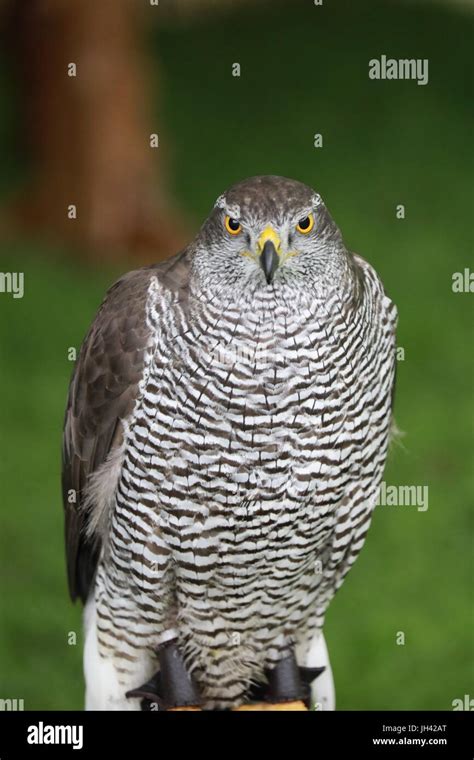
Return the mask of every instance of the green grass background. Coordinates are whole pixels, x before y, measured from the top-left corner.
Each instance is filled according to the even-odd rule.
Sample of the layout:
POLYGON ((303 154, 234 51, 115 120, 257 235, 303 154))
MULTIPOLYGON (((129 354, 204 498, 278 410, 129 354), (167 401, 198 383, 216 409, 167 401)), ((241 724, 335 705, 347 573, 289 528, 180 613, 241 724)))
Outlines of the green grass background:
MULTIPOLYGON (((375 265, 399 309, 399 344, 405 348, 405 361, 399 363, 396 416, 404 435, 403 444, 392 450, 386 472, 387 484, 429 485, 429 510, 421 513, 413 507, 384 507, 377 509, 365 549, 328 612, 326 634, 333 664, 339 709, 451 709, 452 700, 472 692, 472 578, 473 427, 472 294, 453 294, 451 275, 472 264, 473 236, 472 93, 469 80, 474 20, 453 6, 338 2, 316 7, 308 1, 241 10, 150 28, 150 48, 161 69, 164 102, 160 105, 160 148, 171 157, 173 187, 187 215, 182 224, 198 223, 228 184, 249 174, 278 173, 304 180, 321 192, 351 247, 375 265), (368 80, 368 60, 381 56, 428 58, 430 82, 424 87, 410 81, 376 82, 368 80), (315 132, 323 133, 324 149, 312 147, 315 132), (407 219, 397 221, 394 208, 403 202, 407 219), (230 76, 232 62, 241 62, 241 78, 230 76), (405 646, 395 644, 399 631, 405 632, 405 646)), ((0 697, 24 698, 26 709, 70 709, 82 707, 81 610, 69 602, 66 590, 60 495, 60 436, 69 375, 68 346, 78 346, 108 284, 117 276, 116 270, 82 268, 64 253, 36 240, 1 245, 0 271, 25 271, 25 297, 20 301, 0 293, 1 490, 0 697), (77 646, 67 644, 68 632, 77 632, 77 646)), ((4 194, 21 180, 24 169, 6 61, 1 69, 0 128, 1 188, 4 194)))

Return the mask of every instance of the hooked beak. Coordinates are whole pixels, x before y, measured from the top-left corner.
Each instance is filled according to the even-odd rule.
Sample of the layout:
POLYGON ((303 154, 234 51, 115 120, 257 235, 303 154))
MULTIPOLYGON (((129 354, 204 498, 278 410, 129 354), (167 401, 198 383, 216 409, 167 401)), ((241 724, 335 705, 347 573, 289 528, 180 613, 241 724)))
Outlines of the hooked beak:
POLYGON ((280 263, 279 254, 281 243, 279 235, 271 227, 267 227, 261 234, 258 241, 259 260, 268 284, 271 284, 274 274, 280 263))
POLYGON ((274 274, 279 264, 279 257, 273 242, 269 240, 267 240, 260 255, 260 263, 266 278, 268 284, 271 284, 273 279, 274 274))

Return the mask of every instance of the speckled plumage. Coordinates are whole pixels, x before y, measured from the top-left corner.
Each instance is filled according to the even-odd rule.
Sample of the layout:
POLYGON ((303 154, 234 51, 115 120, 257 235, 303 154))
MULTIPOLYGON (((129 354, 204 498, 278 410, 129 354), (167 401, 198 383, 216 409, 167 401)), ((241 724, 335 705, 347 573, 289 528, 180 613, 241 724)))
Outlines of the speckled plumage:
POLYGON ((389 436, 394 375, 396 311, 372 267, 348 251, 320 196, 303 184, 277 177, 256 177, 238 184, 218 199, 215 208, 191 245, 169 262, 130 273, 111 288, 84 343, 71 385, 64 435, 64 479, 70 587, 73 594, 89 600, 88 635, 86 675, 91 682, 97 657, 114 671, 115 694, 102 698, 89 692, 89 706, 124 707, 124 693, 156 670, 155 647, 175 635, 199 686, 207 708, 225 708, 243 703, 249 688, 295 644, 303 665, 313 636, 322 628, 326 608, 363 544, 381 480, 389 436), (269 224, 281 237, 280 265, 270 286, 253 256, 259 235, 269 224), (242 220, 243 234, 232 239, 222 225, 225 213, 242 220), (307 237, 294 232, 297 221, 313 212, 315 228, 307 237), (78 504, 67 498, 76 489, 78 504))

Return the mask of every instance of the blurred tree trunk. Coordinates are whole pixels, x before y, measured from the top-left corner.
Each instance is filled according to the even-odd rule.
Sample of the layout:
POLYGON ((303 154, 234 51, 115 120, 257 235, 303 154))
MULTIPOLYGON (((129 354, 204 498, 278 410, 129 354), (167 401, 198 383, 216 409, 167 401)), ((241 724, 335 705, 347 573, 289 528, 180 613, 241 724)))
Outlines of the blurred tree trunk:
POLYGON ((21 71, 21 95, 25 127, 31 150, 34 175, 32 188, 23 195, 18 211, 21 223, 31 229, 42 228, 62 239, 72 240, 106 256, 112 256, 119 250, 133 252, 153 251, 165 255, 176 251, 183 242, 181 225, 174 225, 173 205, 168 196, 163 165, 158 161, 161 148, 150 148, 150 134, 159 131, 150 126, 148 110, 148 73, 141 47, 144 43, 143 25, 147 17, 134 0, 15 0, 13 10, 16 48, 21 71), (77 209, 77 219, 68 219, 68 208, 73 203, 77 209), (68 65, 76 64, 76 76, 68 76, 68 65))

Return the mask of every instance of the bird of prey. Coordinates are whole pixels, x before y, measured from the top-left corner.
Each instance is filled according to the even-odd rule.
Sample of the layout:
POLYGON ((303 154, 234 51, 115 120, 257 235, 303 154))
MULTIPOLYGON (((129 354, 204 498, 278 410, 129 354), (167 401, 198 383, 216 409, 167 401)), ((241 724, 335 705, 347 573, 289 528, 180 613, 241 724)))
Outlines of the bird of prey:
POLYGON ((320 195, 303 183, 278 176, 260 176, 240 181, 220 196, 191 245, 168 261, 127 273, 110 288, 82 345, 69 390, 63 441, 63 480, 69 589, 85 603, 85 649, 86 709, 209 710, 295 710, 335 708, 331 672, 323 631, 324 613, 362 547, 377 499, 390 436, 395 368, 396 310, 374 269, 363 258, 350 252, 320 195))

